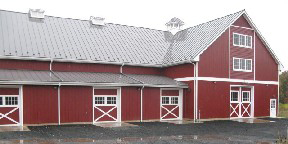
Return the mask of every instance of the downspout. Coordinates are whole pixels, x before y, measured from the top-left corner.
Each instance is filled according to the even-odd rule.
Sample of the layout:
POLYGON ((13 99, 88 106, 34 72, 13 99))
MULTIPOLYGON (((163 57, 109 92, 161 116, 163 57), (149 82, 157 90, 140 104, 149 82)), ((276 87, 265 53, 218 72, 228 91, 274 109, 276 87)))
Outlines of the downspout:
POLYGON ((143 120, 143 90, 145 86, 143 85, 141 89, 140 103, 140 122, 144 121, 143 120))
POLYGON ((61 110, 60 112, 61 107, 59 106, 61 106, 60 103, 60 91, 61 83, 59 83, 58 86, 58 125, 62 124, 61 123, 61 121, 60 117, 61 113, 60 114, 61 110))
POLYGON ((51 59, 49 67, 50 73, 50 79, 52 76, 52 69, 53 59, 51 59))
POLYGON ((198 118, 198 113, 199 115, 200 118, 200 113, 198 111, 198 63, 196 60, 194 64, 191 60, 191 64, 193 64, 194 68, 194 122, 197 122, 198 118))
POLYGON ((196 83, 195 79, 196 75, 196 69, 195 62, 194 64, 191 60, 191 64, 193 64, 194 70, 194 81, 192 82, 194 82, 193 86, 194 98, 194 110, 193 108, 194 111, 193 113, 194 117, 193 115, 194 121, 195 124, 196 120, 196 90, 195 92, 196 88, 196 83))
POLYGON ((120 68, 120 73, 123 74, 123 68, 125 64, 124 62, 123 62, 120 68))

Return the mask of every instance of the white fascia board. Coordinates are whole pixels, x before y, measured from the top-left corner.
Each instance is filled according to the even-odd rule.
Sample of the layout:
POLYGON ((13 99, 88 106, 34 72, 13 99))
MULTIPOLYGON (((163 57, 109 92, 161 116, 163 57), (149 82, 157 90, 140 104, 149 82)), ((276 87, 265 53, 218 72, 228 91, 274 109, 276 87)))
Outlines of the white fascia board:
MULTIPOLYGON (((277 85, 280 83, 277 81, 265 81, 251 80, 235 79, 223 78, 207 77, 198 77, 197 80, 208 81, 213 81, 218 82, 216 81, 227 82, 237 82, 246 83, 261 84, 270 84, 277 85)), ((177 78, 174 80, 179 81, 192 81, 196 79, 193 77, 186 77, 184 78, 177 78)))
POLYGON ((109 87, 118 86, 116 87, 123 86, 136 86, 143 87, 141 86, 149 87, 153 87, 174 88, 188 88, 188 86, 170 85, 162 85, 144 84, 131 84, 113 83, 92 83, 74 82, 44 82, 26 81, 1 81, 0 83, 2 86, 2 84, 8 87, 8 85, 53 85, 58 86, 58 85, 78 86, 105 86, 109 87))

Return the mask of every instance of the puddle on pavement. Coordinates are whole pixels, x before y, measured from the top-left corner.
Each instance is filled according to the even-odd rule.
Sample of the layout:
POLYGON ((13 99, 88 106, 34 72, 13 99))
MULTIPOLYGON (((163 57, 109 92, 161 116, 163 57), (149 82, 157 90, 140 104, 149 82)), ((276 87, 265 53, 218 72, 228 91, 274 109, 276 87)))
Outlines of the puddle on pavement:
POLYGON ((232 121, 234 121, 246 123, 265 123, 276 122, 274 121, 265 120, 261 119, 249 118, 241 118, 239 119, 232 119, 232 121))
POLYGON ((161 121, 161 122, 165 122, 173 124, 181 124, 179 125, 184 124, 198 123, 204 123, 202 122, 196 122, 188 120, 169 120, 165 121, 161 121))
POLYGON ((133 124, 122 122, 114 122, 112 123, 97 123, 93 125, 99 126, 104 128, 108 128, 121 127, 133 127, 138 126, 133 124))

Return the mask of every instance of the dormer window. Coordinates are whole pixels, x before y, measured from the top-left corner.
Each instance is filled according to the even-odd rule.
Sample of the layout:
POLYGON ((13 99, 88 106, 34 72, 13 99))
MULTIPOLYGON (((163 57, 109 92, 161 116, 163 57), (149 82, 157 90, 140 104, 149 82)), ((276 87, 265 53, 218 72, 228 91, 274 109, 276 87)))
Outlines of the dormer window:
POLYGON ((235 33, 233 33, 233 45, 236 46, 248 48, 252 48, 252 36, 246 35, 235 33))

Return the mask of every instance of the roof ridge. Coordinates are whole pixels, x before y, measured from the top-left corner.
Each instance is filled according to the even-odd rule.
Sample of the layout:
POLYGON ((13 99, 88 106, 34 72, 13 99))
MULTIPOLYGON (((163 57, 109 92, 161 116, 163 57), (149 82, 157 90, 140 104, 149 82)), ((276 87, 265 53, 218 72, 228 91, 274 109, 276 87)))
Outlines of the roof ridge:
MULTIPOLYGON (((122 26, 131 27, 145 29, 158 31, 165 32, 170 32, 166 30, 164 30, 156 29, 144 27, 138 26, 140 27, 136 26, 128 25, 124 24, 120 24, 109 22, 104 24, 107 24, 118 25, 122 26)), ((65 17, 53 16, 49 15, 45 15, 45 16, 55 18, 67 19, 72 20, 76 20, 83 21, 87 22, 85 21, 89 22, 89 20, 73 18, 65 17)), ((0 9, 0 11, 10 12, 14 13, 23 14, 29 14, 24 12, 19 12, 7 10, 0 9)))
POLYGON ((242 10, 237 12, 224 16, 218 18, 205 22, 201 23, 191 27, 186 28, 177 32, 175 35, 179 32, 192 28, 200 26, 204 24, 209 23, 213 21, 227 17, 241 12, 241 13, 246 11, 245 10, 245 9, 242 10))

